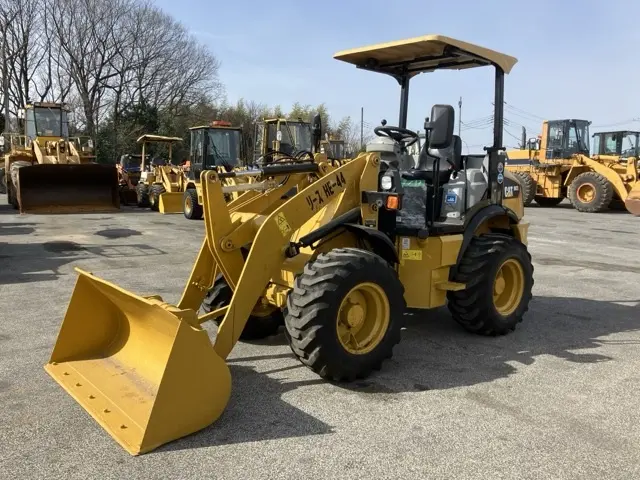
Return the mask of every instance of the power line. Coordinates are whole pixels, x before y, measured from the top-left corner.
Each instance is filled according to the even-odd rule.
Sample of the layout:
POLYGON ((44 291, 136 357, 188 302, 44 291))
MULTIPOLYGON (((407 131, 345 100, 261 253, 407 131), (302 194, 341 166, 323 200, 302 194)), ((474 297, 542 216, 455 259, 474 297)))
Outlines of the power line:
POLYGON ((505 128, 504 127, 504 132, 515 139, 520 143, 521 139, 521 138, 518 137, 505 128))
POLYGON ((544 121, 546 119, 545 118, 527 111, 523 109, 517 107, 504 101, 504 105, 508 108, 516 111, 529 116, 536 118, 536 119, 544 121))

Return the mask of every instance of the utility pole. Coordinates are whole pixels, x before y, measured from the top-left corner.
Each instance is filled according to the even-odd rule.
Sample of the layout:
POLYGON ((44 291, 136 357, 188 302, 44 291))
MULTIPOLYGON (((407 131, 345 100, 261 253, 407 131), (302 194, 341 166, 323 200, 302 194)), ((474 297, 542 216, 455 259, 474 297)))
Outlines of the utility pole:
POLYGON ((361 123, 360 148, 362 149, 364 145, 363 146, 364 141, 364 137, 363 132, 364 131, 363 126, 364 110, 362 106, 361 109, 361 123))
POLYGON ((458 123, 458 136, 461 136, 461 130, 462 106, 462 97, 461 95, 458 104, 459 108, 458 123))

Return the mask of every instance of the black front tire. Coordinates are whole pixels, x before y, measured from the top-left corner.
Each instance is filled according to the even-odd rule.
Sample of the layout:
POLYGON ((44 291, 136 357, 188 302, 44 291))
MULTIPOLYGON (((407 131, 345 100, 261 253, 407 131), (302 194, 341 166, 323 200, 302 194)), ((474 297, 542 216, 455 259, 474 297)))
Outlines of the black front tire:
POLYGON ((613 198, 614 192, 611 183, 602 175, 596 172, 588 171, 577 176, 570 185, 568 191, 568 195, 571 202, 575 209, 581 212, 586 212, 593 213, 606 211, 611 203, 613 198), (579 194, 580 188, 586 188, 593 189, 594 195, 591 201, 586 202, 579 194))
POLYGON ((190 189, 186 189, 183 195, 183 211, 185 218, 197 220, 202 218, 203 214, 203 207, 199 204, 197 190, 193 188, 188 188, 190 189))
POLYGON ((21 168, 31 166, 32 164, 31 162, 18 160, 11 163, 10 168, 9 174, 11 177, 11 185, 7 185, 7 192, 9 196, 9 202, 13 207, 15 209, 20 209, 20 202, 18 199, 18 194, 17 190, 15 186, 19 184, 19 171, 21 168))
POLYGON ((514 172, 514 176, 520 181, 522 189, 522 194, 523 202, 524 206, 530 206, 534 199, 536 191, 536 184, 532 177, 529 173, 525 172, 514 172))
POLYGON ((531 257, 525 245, 515 238, 508 235, 491 233, 475 237, 465 252, 461 261, 454 281, 466 284, 466 289, 459 291, 449 291, 447 295, 448 299, 448 307, 455 321, 468 331, 482 335, 490 336, 503 335, 514 330, 528 309, 532 294, 534 268, 531 262, 531 257), (500 313, 494 301, 494 284, 499 270, 505 262, 515 260, 522 268, 522 291, 519 298, 514 297, 514 310, 507 314, 500 313))
POLYGON ((138 183, 136 187, 137 203, 138 207, 143 208, 149 207, 149 189, 148 185, 142 183, 138 183))
POLYGON ((385 360, 391 358, 394 346, 400 342, 403 317, 406 306, 403 287, 394 268, 379 256, 368 251, 352 248, 339 248, 319 255, 316 259, 306 265, 303 272, 296 277, 293 290, 289 293, 285 313, 285 324, 291 349, 301 362, 322 377, 336 381, 352 381, 358 378, 365 378, 374 370, 379 370, 385 360), (343 301, 353 288, 366 283, 374 284, 386 297, 390 308, 386 331, 381 330, 380 340, 370 350, 354 353, 345 348, 338 335, 339 311, 343 301))
POLYGON ((159 184, 155 184, 150 187, 149 200, 150 208, 154 211, 159 211, 159 199, 160 195, 166 191, 163 185, 159 184))
MULTIPOLYGON (((263 316, 251 315, 248 320, 240 336, 240 340, 260 340, 279 333, 279 327, 284 324, 283 317, 281 310, 274 310, 271 314, 263 316)), ((221 274, 214 280, 214 284, 207 294, 202 304, 202 308, 205 313, 209 313, 215 310, 226 306, 230 303, 233 293, 227 282, 221 274)), ((223 317, 219 317, 213 321, 219 326, 222 321, 223 317)))

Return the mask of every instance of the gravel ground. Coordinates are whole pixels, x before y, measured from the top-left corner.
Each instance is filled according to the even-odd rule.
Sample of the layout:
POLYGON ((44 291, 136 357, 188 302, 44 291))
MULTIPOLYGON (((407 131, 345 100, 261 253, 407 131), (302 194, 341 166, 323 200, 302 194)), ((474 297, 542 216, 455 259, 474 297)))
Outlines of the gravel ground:
POLYGON ((216 479, 337 478, 574 479, 640 479, 640 410, 637 406, 640 389, 640 219, 625 213, 581 214, 564 205, 553 209, 528 208, 525 215, 530 222, 530 248, 535 268, 534 298, 524 322, 511 334, 501 338, 481 338, 462 331, 445 310, 408 316, 402 340, 381 372, 346 388, 325 383, 292 357, 283 335, 256 344, 238 343, 229 360, 233 378, 233 397, 221 419, 209 428, 139 457, 131 457, 69 396, 44 371, 76 278, 76 265, 139 294, 160 294, 170 303, 178 300, 203 237, 203 222, 128 208, 117 214, 20 216, 4 203, 0 207, 0 455, 0 478, 130 479, 199 478, 216 479))

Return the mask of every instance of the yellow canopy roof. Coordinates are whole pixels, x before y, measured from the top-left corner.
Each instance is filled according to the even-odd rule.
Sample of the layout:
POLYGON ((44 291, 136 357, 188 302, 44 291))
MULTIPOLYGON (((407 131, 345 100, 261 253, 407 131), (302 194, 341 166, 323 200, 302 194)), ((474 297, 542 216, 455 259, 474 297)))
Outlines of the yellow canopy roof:
POLYGON ((341 51, 335 54, 333 58, 355 65, 360 68, 392 75, 401 75, 406 72, 411 76, 440 69, 463 69, 491 65, 496 65, 508 74, 517 62, 517 58, 482 47, 441 35, 434 34, 397 41, 384 43, 353 49, 341 51))
POLYGON ((150 134, 144 134, 137 139, 137 143, 148 142, 181 142, 184 140, 179 137, 172 137, 150 134))

